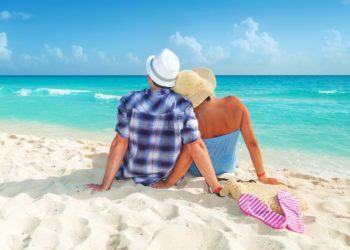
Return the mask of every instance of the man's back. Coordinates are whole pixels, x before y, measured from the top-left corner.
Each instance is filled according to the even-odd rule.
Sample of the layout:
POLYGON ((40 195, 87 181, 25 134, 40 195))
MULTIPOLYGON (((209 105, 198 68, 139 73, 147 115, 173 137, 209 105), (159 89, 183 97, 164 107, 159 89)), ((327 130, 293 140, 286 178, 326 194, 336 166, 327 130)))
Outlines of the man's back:
POLYGON ((149 185, 169 175, 181 150, 183 144, 191 143, 199 138, 198 124, 191 103, 181 96, 168 89, 153 90, 149 89, 141 91, 137 91, 121 98, 118 110, 118 123, 116 129, 119 135, 129 140, 129 146, 125 156, 123 162, 118 178, 133 178, 136 183, 141 183, 145 185, 149 185))

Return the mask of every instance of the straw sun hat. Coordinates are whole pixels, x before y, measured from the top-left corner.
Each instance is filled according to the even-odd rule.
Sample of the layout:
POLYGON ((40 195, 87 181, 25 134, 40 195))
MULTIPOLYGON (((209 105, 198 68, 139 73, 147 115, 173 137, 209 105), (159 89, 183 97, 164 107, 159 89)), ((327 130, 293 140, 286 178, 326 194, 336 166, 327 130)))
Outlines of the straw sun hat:
POLYGON ((216 81, 215 76, 211 70, 207 68, 196 68, 192 70, 186 70, 180 71, 176 79, 175 86, 171 89, 175 92, 188 98, 192 103, 193 107, 196 107, 206 100, 206 98, 214 96, 214 91, 216 87, 216 81))

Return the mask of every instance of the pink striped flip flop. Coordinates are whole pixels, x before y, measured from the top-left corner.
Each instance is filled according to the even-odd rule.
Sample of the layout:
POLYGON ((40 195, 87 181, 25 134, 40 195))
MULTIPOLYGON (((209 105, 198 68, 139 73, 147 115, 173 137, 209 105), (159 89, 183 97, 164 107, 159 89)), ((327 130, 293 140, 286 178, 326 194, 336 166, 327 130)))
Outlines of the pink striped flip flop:
POLYGON ((282 229, 286 227, 286 218, 283 216, 273 211, 264 203, 258 198, 250 194, 245 193, 240 196, 239 202, 239 206, 242 211, 246 214, 260 220, 267 225, 275 229, 282 229))
POLYGON ((285 215, 287 224, 287 229, 299 233, 304 233, 304 224, 301 216, 301 212, 299 204, 295 198, 289 193, 288 192, 283 190, 279 190, 277 195, 280 206, 285 215))

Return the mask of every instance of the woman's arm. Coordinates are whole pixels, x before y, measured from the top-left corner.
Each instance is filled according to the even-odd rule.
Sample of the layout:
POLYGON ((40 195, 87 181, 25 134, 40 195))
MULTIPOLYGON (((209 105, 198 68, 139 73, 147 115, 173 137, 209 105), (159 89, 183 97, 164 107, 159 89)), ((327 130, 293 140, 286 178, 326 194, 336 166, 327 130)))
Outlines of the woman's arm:
POLYGON ((242 111, 242 119, 240 129, 246 145, 253 163, 256 173, 258 177, 259 181, 268 184, 281 184, 277 179, 273 178, 268 178, 266 174, 265 173, 261 151, 257 140, 254 133, 250 116, 249 112, 245 105, 241 102, 240 103, 240 107, 242 111))

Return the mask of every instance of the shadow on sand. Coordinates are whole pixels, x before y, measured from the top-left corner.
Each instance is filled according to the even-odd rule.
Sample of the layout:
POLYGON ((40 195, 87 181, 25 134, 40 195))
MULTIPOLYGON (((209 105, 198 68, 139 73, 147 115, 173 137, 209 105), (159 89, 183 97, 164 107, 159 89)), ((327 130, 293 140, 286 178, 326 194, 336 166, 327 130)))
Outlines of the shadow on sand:
POLYGON ((93 193, 89 190, 84 189, 84 184, 91 183, 101 183, 106 165, 108 155, 104 153, 102 154, 91 155, 93 168, 87 169, 81 169, 66 175, 55 177, 49 177, 46 179, 28 179, 16 182, 17 181, 6 182, 0 184, 0 196, 11 198, 20 194, 27 194, 34 199, 40 199, 45 195, 50 193, 52 194, 69 196, 75 199, 82 200, 90 199, 100 197, 108 198, 112 201, 116 201, 137 193, 148 196, 150 198, 160 202, 168 199, 186 201, 209 208, 217 207, 221 207, 230 211, 230 214, 241 215, 236 202, 229 197, 221 198, 211 194, 207 193, 207 188, 205 183, 202 178, 194 178, 189 175, 186 176, 179 185, 170 189, 156 189, 138 184, 134 184, 132 180, 115 181, 109 191, 103 192, 93 193), (189 193, 188 189, 195 190, 189 193), (186 185, 186 189, 182 188, 186 185), (226 201, 230 198, 230 202, 226 201))

